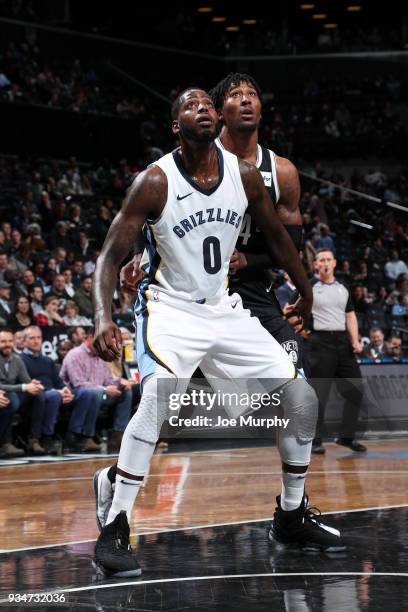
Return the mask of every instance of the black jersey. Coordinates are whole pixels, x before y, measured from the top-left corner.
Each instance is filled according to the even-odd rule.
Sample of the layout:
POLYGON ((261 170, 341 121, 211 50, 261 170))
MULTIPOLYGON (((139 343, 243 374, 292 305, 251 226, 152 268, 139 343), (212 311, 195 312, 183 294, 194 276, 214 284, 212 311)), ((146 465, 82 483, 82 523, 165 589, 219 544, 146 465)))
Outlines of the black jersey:
MULTIPOLYGON (((258 144, 257 147, 257 158, 256 165, 263 178, 266 189, 273 203, 275 207, 279 201, 280 193, 277 177, 276 157, 274 152, 258 144)), ((239 235, 236 246, 237 250, 244 253, 261 254, 268 253, 268 251, 263 233, 257 227, 248 210, 243 218, 239 235)), ((261 269, 253 269, 250 271, 245 269, 240 271, 229 280, 235 285, 241 281, 252 280, 260 280, 264 278, 266 273, 261 269)), ((224 148, 220 140, 217 138, 216 143, 220 148, 224 148)))

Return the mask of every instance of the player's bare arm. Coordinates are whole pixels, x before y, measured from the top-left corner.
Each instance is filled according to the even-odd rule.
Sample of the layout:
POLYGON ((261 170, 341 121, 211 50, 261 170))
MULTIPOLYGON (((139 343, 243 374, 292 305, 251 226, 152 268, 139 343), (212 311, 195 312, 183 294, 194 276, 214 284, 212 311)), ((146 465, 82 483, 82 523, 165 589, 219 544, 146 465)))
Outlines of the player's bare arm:
POLYGON ((157 218, 162 211, 167 198, 167 179, 160 168, 153 166, 137 176, 132 184, 123 202, 121 210, 116 216, 109 229, 95 270, 93 288, 93 299, 95 319, 95 339, 94 346, 98 354, 106 361, 112 361, 120 355, 121 345, 120 332, 117 326, 112 322, 111 304, 116 285, 119 267, 131 249, 135 241, 140 235, 144 223, 147 217, 157 218))
POLYGON ((302 225, 302 218, 299 206, 301 191, 298 171, 293 163, 288 159, 281 157, 277 157, 277 175, 280 192, 280 197, 277 206, 277 210, 279 218, 284 225, 302 225))
POLYGON ((264 185, 262 177, 256 168, 240 159, 239 164, 243 183, 252 215, 259 229, 263 231, 268 249, 277 262, 288 272, 301 296, 292 309, 292 313, 297 313, 306 321, 310 315, 313 298, 310 284, 297 251, 288 233, 281 222, 274 208, 264 185))

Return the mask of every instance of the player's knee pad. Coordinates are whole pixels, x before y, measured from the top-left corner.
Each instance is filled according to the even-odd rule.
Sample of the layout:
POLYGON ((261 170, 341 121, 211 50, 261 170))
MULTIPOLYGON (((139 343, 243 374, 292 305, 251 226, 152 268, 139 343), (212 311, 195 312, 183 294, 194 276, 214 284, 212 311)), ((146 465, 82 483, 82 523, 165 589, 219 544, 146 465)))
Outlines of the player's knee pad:
POLYGON ((135 438, 154 445, 158 440, 161 428, 163 424, 169 417, 169 395, 175 392, 177 385, 177 377, 163 369, 153 375, 147 377, 143 384, 143 390, 141 400, 137 412, 132 418, 129 424, 129 433, 135 438))
POLYGON ((282 389, 280 405, 288 422, 287 426, 284 431, 289 435, 296 438, 301 442, 311 442, 314 438, 318 414, 318 399, 314 390, 304 378, 299 377, 286 383, 282 389))

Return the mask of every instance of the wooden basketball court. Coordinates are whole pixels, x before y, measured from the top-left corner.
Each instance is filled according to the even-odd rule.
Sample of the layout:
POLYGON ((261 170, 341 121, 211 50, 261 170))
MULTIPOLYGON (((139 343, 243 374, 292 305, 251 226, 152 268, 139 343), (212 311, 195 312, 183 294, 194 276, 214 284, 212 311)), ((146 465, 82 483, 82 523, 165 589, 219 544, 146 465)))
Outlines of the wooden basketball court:
MULTIPOLYGON (((328 444, 325 456, 313 456, 307 483, 310 504, 331 515, 326 522, 342 529, 348 544, 347 552, 332 558, 323 554, 310 557, 298 551, 279 550, 267 543, 267 526, 275 507, 275 497, 280 491, 280 463, 276 448, 243 445, 239 448, 195 450, 195 443, 190 440, 191 451, 161 453, 154 456, 149 477, 137 500, 131 524, 134 547, 144 570, 142 577, 131 581, 108 581, 95 584, 91 562, 94 542, 98 534, 95 522, 95 507, 92 489, 92 475, 97 468, 112 464, 112 458, 84 459, 61 462, 42 462, 0 467, 1 526, 0 565, 1 594, 0 604, 7 605, 9 593, 65 593, 68 603, 78 609, 114 610, 118 601, 128 601, 126 610, 231 609, 262 610, 268 602, 275 609, 305 611, 315 609, 308 604, 309 593, 326 593, 327 602, 337 594, 344 607, 317 607, 326 610, 377 610, 381 600, 380 575, 384 577, 383 588, 388 590, 387 609, 396 609, 400 590, 408 575, 408 439, 367 441, 367 454, 357 454, 334 444, 328 444), (305 593, 300 597, 303 607, 293 607, 290 602, 293 591, 305 593), (158 604, 153 586, 159 587, 162 595, 158 604), (372 597, 375 591, 379 599, 374 606, 372 597)), ((60 610, 63 603, 47 602, 60 610)))

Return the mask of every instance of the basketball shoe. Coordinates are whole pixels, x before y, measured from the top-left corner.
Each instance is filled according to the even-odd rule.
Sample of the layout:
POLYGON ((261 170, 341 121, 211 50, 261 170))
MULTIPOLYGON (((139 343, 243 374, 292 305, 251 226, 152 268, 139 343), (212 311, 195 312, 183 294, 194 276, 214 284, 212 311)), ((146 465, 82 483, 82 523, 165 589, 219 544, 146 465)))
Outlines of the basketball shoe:
POLYGON ((96 505, 96 520, 99 531, 101 531, 105 526, 108 515, 112 504, 115 486, 115 484, 111 482, 108 476, 108 472, 112 468, 109 467, 105 468, 101 468, 96 471, 93 478, 93 483, 96 505))
POLYGON ((129 540, 130 536, 130 531, 126 513, 125 511, 121 511, 112 522, 103 527, 95 546, 93 564, 97 571, 97 574, 102 577, 130 577, 139 576, 142 571, 140 566, 136 559, 133 555, 129 540))
POLYGON ((285 544, 289 544, 299 546, 306 551, 314 551, 337 552, 344 551, 346 547, 338 530, 328 526, 322 522, 320 511, 314 508, 308 508, 308 498, 305 493, 298 509, 290 511, 284 511, 281 507, 280 500, 280 496, 276 497, 277 505, 269 532, 269 540, 285 544))

